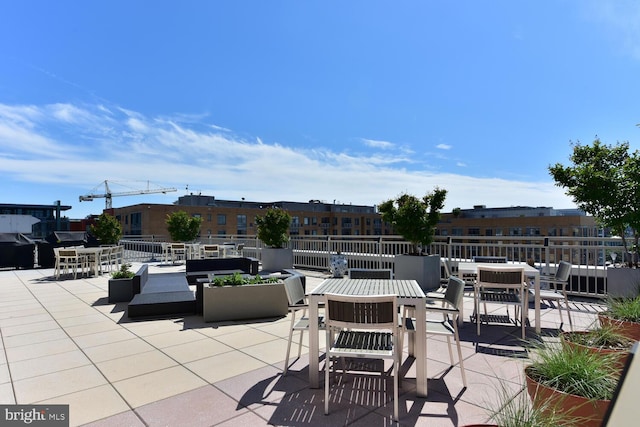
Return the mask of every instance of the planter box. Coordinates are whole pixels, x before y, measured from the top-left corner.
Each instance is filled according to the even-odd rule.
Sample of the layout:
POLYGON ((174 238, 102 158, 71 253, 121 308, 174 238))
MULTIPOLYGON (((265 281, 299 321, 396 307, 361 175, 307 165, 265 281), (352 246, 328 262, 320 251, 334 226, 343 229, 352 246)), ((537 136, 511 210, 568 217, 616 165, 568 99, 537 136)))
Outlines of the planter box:
POLYGON ((416 280, 424 292, 432 291, 440 287, 440 282, 441 273, 440 264, 440 255, 417 256, 407 255, 396 255, 394 259, 394 278, 399 279, 411 279, 416 280))
POLYGON ((262 270, 265 271, 269 271, 274 272, 293 268, 293 250, 289 248, 264 248, 261 250, 262 270))
POLYGON ((609 267, 607 270, 607 295, 614 298, 635 297, 639 295, 640 285, 640 269, 636 268, 615 268, 609 267))
POLYGON ((286 316, 288 312, 288 301, 283 281, 281 283, 215 287, 204 286, 203 291, 203 316, 205 322, 252 319, 286 316))
POLYGON ((134 286, 133 284, 134 278, 123 278, 119 279, 109 279, 108 284, 108 303, 126 302, 130 302, 133 298, 135 294, 134 291, 134 286))

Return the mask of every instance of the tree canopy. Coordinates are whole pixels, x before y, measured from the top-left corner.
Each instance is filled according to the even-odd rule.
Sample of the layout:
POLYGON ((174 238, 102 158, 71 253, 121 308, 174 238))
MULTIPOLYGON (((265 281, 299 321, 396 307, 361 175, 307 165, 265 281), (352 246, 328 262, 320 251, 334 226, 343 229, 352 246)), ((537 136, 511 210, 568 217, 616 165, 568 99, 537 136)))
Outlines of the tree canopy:
POLYGON ((288 232, 291 221, 291 217, 289 213, 282 209, 275 208, 271 208, 262 216, 256 216, 257 236, 266 246, 277 248, 282 248, 289 239, 288 232))
POLYGON ((95 224, 92 224, 90 228, 93 235, 99 240, 101 244, 108 245, 117 244, 122 236, 122 227, 119 221, 113 216, 105 212, 103 212, 97 219, 95 224))
POLYGON ((395 199, 390 199, 383 202, 379 205, 378 209, 382 216, 382 220, 391 224, 396 232, 403 236, 406 240, 412 243, 413 247, 412 254, 418 254, 428 250, 429 246, 433 241, 436 226, 440 218, 440 211, 444 206, 444 202, 448 191, 437 187, 432 192, 428 193, 421 199, 409 194, 402 194, 395 199), (422 245, 422 251, 418 248, 422 245))
POLYGON ((622 237, 625 250, 628 251, 626 236, 629 232, 633 236, 634 250, 638 243, 638 230, 640 230, 640 155, 638 151, 629 152, 629 143, 625 142, 609 145, 602 143, 598 138, 591 145, 573 144, 573 152, 570 157, 571 165, 567 166, 557 163, 549 167, 549 171, 558 186, 565 188, 567 193, 581 209, 595 218, 601 226, 610 228, 613 233, 622 237))
POLYGON ((177 211, 167 215, 166 223, 171 239, 176 242, 188 242, 196 239, 200 232, 200 227, 202 222, 202 218, 189 216, 185 211, 177 211))

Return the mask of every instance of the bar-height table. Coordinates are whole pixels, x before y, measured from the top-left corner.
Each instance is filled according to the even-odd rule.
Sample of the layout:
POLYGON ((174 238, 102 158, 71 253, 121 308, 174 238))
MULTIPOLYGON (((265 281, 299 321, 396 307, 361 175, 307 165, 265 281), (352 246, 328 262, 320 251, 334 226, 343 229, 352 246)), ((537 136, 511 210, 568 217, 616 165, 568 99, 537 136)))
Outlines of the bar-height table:
MULTIPOLYGON (((415 341, 409 343, 409 351, 413 350, 416 363, 416 395, 423 397, 427 397, 426 356, 426 296, 415 280, 361 279, 332 278, 324 281, 315 289, 309 293, 309 319, 316 319, 318 315, 319 304, 324 301, 324 295, 328 293, 347 295, 382 295, 393 294, 397 295, 399 305, 415 306, 416 326, 415 334, 410 334, 409 339, 415 341)), ((310 322, 309 344, 309 381, 312 388, 319 388, 319 330, 317 322, 310 322)))
POLYGON ((462 261, 458 263, 458 275, 470 274, 477 274, 477 266, 487 266, 494 267, 498 266, 513 267, 523 267, 525 277, 534 278, 534 299, 535 321, 535 329, 536 333, 541 333, 540 310, 540 271, 526 263, 506 263, 508 264, 490 263, 462 262, 462 261))

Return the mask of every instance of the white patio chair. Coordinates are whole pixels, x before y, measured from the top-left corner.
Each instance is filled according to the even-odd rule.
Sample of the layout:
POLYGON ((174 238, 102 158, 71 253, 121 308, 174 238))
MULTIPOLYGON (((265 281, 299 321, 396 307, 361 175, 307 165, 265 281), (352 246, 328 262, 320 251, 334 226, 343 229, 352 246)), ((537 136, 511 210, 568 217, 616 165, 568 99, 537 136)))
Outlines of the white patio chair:
POLYGON ((526 314, 528 307, 528 287, 525 280, 523 267, 491 266, 478 266, 474 295, 475 309, 475 319, 477 327, 477 334, 480 335, 480 326, 483 320, 487 324, 491 322, 506 323, 510 322, 508 307, 515 306, 514 323, 518 323, 518 313, 520 312, 519 320, 522 332, 522 339, 526 338, 526 314), (488 314, 487 303, 507 305, 507 317, 488 314), (484 308, 484 314, 480 315, 480 303, 484 308))
POLYGON ((563 302, 565 307, 571 330, 573 330, 572 321, 570 311, 569 302, 566 290, 571 273, 572 267, 571 263, 564 261, 560 261, 556 271, 555 275, 540 275, 540 283, 548 283, 549 289, 540 289, 540 300, 549 302, 552 301, 555 303, 560 315, 561 324, 560 327, 561 329, 563 324, 562 307, 561 302, 563 302))
POLYGON ((216 258, 220 257, 220 250, 218 245, 212 244, 206 244, 202 246, 203 258, 205 259, 216 258))
MULTIPOLYGON (((286 294, 288 299, 289 311, 291 318, 291 323, 284 367, 283 371, 283 375, 287 374, 289 363, 290 353, 293 336, 294 331, 299 331, 300 335, 298 357, 300 359, 302 347, 303 333, 309 330, 310 324, 309 318, 306 315, 308 305, 302 283, 301 278, 297 276, 292 276, 284 280, 286 294), (301 317, 296 320, 296 314, 301 311, 301 317)), ((320 330, 324 329, 324 317, 320 315, 317 320, 320 330)))
MULTIPOLYGON (((450 277, 444 293, 443 297, 437 298, 436 304, 427 304, 426 308, 428 312, 437 312, 443 314, 443 320, 427 319, 426 327, 427 336, 434 335, 445 336, 447 340, 451 366, 454 366, 453 354, 451 343, 451 337, 453 337, 456 343, 459 363, 464 387, 467 387, 466 377, 458 330, 458 325, 460 317, 465 285, 464 281, 456 277, 450 277)), ((408 333, 415 333, 415 319, 411 318, 406 318, 404 325, 408 333)))
POLYGON ((174 263, 174 264, 178 261, 182 260, 186 260, 187 256, 186 244, 182 243, 171 243, 170 247, 172 263, 174 263))
POLYGON ((332 359, 340 357, 347 358, 357 358, 388 359, 393 361, 393 371, 394 395, 393 399, 394 411, 393 420, 398 421, 398 380, 399 364, 402 351, 399 338, 401 328, 398 324, 398 307, 395 295, 364 296, 351 296, 326 294, 325 317, 327 341, 325 376, 325 414, 329 414, 329 398, 331 382, 330 375, 330 367, 332 359))
POLYGON ((68 274, 72 272, 75 280, 77 277, 78 270, 80 270, 81 277, 88 268, 87 263, 87 258, 79 254, 75 248, 59 248, 58 253, 58 259, 57 263, 58 267, 57 272, 56 279, 59 279, 60 273, 68 274))

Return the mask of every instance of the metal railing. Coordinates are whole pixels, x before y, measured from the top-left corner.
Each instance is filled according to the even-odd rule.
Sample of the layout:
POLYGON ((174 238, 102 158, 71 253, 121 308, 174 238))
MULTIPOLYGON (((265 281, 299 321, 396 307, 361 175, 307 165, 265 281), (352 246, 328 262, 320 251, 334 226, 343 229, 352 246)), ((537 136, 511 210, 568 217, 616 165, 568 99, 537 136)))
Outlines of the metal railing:
MULTIPOLYGON (((430 249, 430 253, 437 254, 451 262, 470 260, 477 256, 496 256, 505 257, 512 262, 526 262, 544 272, 553 273, 558 262, 562 260, 571 262, 573 266, 569 292, 575 295, 601 297, 607 294, 606 267, 611 259, 611 253, 616 253, 617 260, 622 260, 624 252, 620 238, 580 237, 500 236, 451 236, 436 238, 430 249)), ((412 245, 398 236, 293 236, 288 246, 293 249, 295 267, 318 270, 328 270, 331 255, 339 253, 347 257, 349 268, 393 269, 395 255, 408 253, 412 245)), ((160 260, 162 252, 162 242, 166 241, 165 236, 127 236, 120 241, 125 247, 125 260, 143 262, 160 260)), ((262 242, 254 236, 244 235, 240 236, 210 236, 200 241, 204 243, 243 243, 245 256, 261 259, 262 242)))

